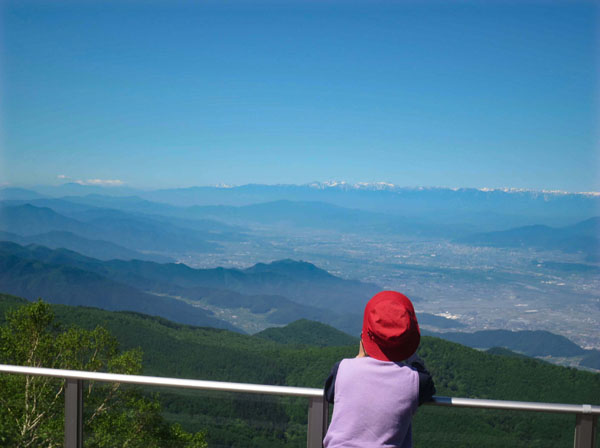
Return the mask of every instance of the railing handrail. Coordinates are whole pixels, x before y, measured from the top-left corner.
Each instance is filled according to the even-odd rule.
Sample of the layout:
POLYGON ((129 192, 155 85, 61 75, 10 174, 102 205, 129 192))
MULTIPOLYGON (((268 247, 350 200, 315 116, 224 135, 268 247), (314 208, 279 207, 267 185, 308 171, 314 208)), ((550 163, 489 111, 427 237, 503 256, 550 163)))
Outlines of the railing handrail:
MULTIPOLYGON (((86 380, 144 385, 177 387, 204 390, 213 390, 233 392, 266 394, 314 398, 323 398, 323 389, 300 387, 265 385, 242 383, 161 377, 70 370, 46 368, 5 365, 0 364, 0 372, 16 374, 23 374, 79 380, 86 380)), ((430 405, 495 409, 577 414, 600 415, 600 405, 529 402, 435 396, 430 405)))
POLYGON ((83 380, 157 386, 165 386, 207 390, 216 390, 223 391, 295 396, 313 398, 323 396, 323 389, 285 386, 262 385, 246 383, 241 383, 187 379, 163 377, 119 374, 46 368, 38 368, 0 364, 0 372, 18 374, 27 374, 32 375, 83 380))

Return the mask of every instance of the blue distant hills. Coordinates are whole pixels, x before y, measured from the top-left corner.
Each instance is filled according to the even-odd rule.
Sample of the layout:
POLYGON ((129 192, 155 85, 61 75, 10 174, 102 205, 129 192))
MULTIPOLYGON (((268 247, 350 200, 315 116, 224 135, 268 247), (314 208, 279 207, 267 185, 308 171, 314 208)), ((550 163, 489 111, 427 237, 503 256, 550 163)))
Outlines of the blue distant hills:
POLYGON ((600 262, 600 217, 593 217, 573 225, 557 228, 541 225, 525 226, 503 231, 480 233, 458 239, 457 242, 481 246, 506 247, 529 247, 547 250, 558 250, 571 253, 576 252, 584 253, 588 262, 600 262))
MULTIPOLYGON (((38 187, 29 190, 10 188, 0 189, 0 200, 28 200, 39 199, 41 195, 53 198, 70 196, 81 197, 92 195, 119 197, 122 205, 128 203, 131 211, 140 205, 140 201, 146 201, 145 213, 150 213, 150 207, 159 207, 156 203, 164 205, 181 207, 218 205, 231 206, 242 206, 284 200, 296 202, 322 202, 342 207, 411 218, 443 220, 448 224, 459 224, 484 225, 488 231, 535 224, 562 226, 600 215, 600 195, 596 193, 574 193, 500 189, 403 188, 383 183, 361 184, 352 185, 341 182, 301 185, 267 185, 253 184, 226 188, 220 187, 195 187, 146 191, 123 187, 112 188, 72 184, 50 187, 38 187)), ((109 207, 114 207, 115 200, 109 207)))
POLYGON ((63 247, 97 258, 141 259, 159 261, 173 260, 172 254, 212 252, 218 252, 223 242, 239 242, 255 240, 251 233, 251 228, 268 226, 275 229, 302 229, 366 235, 403 235, 411 237, 449 238, 460 244, 497 247, 528 247, 545 250, 558 250, 570 253, 580 252, 585 255, 585 261, 594 263, 600 261, 600 217, 594 216, 567 226, 556 227, 543 224, 523 226, 488 232, 475 231, 489 226, 477 220, 464 223, 448 223, 443 214, 417 217, 398 216, 386 213, 347 208, 322 202, 298 202, 285 200, 241 206, 197 206, 181 207, 151 202, 140 198, 90 195, 82 197, 48 198, 25 200, 7 200, 0 202, 0 231, 3 239, 23 244, 35 243, 57 248, 63 247))
POLYGON ((267 264, 259 264, 247 269, 193 269, 183 264, 168 263, 164 264, 139 260, 118 260, 102 261, 63 249, 50 249, 37 245, 22 246, 11 242, 0 242, 0 291, 32 299, 42 296, 52 303, 93 306, 111 310, 128 310, 163 316, 181 323, 228 328, 232 328, 231 324, 220 320, 205 306, 210 305, 223 309, 248 309, 250 313, 261 315, 272 325, 289 323, 301 317, 329 323, 352 334, 360 331, 360 314, 367 300, 381 288, 375 285, 336 277, 309 263, 289 260, 283 260, 267 264))
MULTIPOLYGON (((271 325, 287 324, 302 318, 327 323, 351 335, 359 335, 362 309, 366 300, 379 290, 377 286, 336 277, 310 263, 286 260, 266 264, 260 263, 243 270, 221 268, 197 270, 181 264, 161 264, 139 260, 125 261, 121 260, 101 261, 62 249, 53 250, 37 245, 21 246, 14 243, 0 242, 0 291, 32 299, 42 297, 53 303, 88 306, 111 310, 127 310, 164 317, 180 323, 241 331, 230 323, 222 320, 213 312, 195 304, 195 301, 222 309, 245 309, 256 315, 265 315, 271 325), (178 300, 174 297, 186 297, 191 300, 178 300)), ((546 331, 525 331, 489 330, 473 332, 437 332, 422 330, 422 334, 435 336, 475 348, 503 347, 533 357, 580 357, 584 366, 598 369, 598 351, 583 349, 566 338, 546 331)), ((419 317, 421 324, 442 328, 460 328, 464 325, 442 317, 420 312, 419 317)), ((283 337, 293 343, 294 337, 274 329, 262 333, 268 338, 283 337)), ((338 340, 353 341, 355 337, 338 334, 338 340)))
MULTIPOLYGON (((341 235, 345 238, 398 237, 451 242, 466 247, 529 248, 539 251, 557 251, 570 255, 569 262, 534 252, 532 262, 554 275, 576 274, 597 275, 600 271, 600 196, 593 194, 574 194, 522 191, 429 188, 411 189, 385 185, 251 185, 229 188, 205 187, 149 191, 69 185, 31 189, 0 188, 0 291, 34 299, 41 296, 55 303, 92 306, 113 310, 128 310, 157 315, 182 323, 245 331, 234 321, 255 320, 260 328, 287 324, 301 318, 326 323, 353 336, 359 333, 364 304, 381 286, 339 277, 311 263, 282 257, 268 263, 256 263, 245 269, 220 268, 195 269, 174 260, 185 260, 188 254, 199 257, 223 253, 226 247, 243 247, 248 253, 270 243, 269 236, 320 232, 341 235)), ((464 323, 422 312, 420 322, 435 329, 455 331, 444 337, 469 338, 454 330, 464 329, 464 323)), ((443 269, 450 281, 470 272, 441 267, 402 264, 405 270, 420 269, 435 274, 443 269)), ((506 344, 486 344, 485 349, 497 345, 531 354, 536 351, 519 350, 514 341, 506 344)), ((594 358, 589 352, 572 355, 594 358)))

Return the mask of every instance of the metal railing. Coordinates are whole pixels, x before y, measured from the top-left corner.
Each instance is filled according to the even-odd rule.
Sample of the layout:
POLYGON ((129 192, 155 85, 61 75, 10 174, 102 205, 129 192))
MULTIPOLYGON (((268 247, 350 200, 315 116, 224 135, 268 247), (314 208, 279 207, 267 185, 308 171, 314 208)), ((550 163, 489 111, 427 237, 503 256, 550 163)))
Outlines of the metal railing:
MULTIPOLYGON (((80 371, 5 365, 0 365, 0 372, 5 373, 52 377, 65 379, 65 448, 81 448, 83 444, 83 380, 153 386, 163 386, 204 390, 275 395, 309 398, 307 444, 307 448, 320 448, 327 428, 329 409, 328 403, 324 398, 322 389, 196 380, 80 371)), ((575 414, 576 418, 574 442, 574 448, 595 448, 597 419, 600 414, 600 406, 585 404, 581 405, 478 399, 443 397, 436 396, 428 405, 494 409, 575 414)))

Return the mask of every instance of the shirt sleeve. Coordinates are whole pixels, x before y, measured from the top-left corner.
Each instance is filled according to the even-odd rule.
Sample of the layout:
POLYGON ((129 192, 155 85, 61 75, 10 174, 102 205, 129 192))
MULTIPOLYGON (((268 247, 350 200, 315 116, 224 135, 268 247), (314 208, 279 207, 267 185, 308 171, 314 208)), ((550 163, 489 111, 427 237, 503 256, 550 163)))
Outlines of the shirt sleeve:
POLYGON ((330 373, 325 383, 324 392, 325 399, 330 403, 334 403, 335 387, 335 382, 339 366, 341 361, 337 361, 332 368, 330 373))
POLYGON ((426 368, 424 363, 422 359, 415 354, 407 360, 408 364, 412 367, 418 372, 419 376, 419 405, 423 404, 424 402, 431 401, 433 396, 436 392, 436 389, 433 380, 432 376, 426 368))

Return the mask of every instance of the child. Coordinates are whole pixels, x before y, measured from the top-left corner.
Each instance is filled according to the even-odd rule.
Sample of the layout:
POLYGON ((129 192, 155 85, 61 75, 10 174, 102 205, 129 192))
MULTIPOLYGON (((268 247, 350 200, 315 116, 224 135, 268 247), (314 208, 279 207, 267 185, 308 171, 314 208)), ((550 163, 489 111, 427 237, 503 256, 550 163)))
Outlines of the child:
POLYGON ((415 353, 420 343, 420 332, 412 303, 405 295, 393 291, 382 291, 374 296, 366 305, 358 357, 350 359, 344 359, 334 365, 325 385, 325 398, 331 403, 335 403, 332 420, 324 440, 324 448, 361 448, 398 447, 407 448, 412 446, 411 420, 419 405, 433 397, 435 389, 431 376, 415 353))

